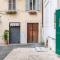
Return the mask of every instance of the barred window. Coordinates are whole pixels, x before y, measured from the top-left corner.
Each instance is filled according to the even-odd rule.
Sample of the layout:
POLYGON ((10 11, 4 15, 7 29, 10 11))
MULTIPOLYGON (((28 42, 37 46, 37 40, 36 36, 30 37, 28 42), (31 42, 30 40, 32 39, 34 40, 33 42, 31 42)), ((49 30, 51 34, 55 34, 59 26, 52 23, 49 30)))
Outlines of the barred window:
POLYGON ((16 8, 16 0, 9 0, 9 10, 15 10, 16 8))

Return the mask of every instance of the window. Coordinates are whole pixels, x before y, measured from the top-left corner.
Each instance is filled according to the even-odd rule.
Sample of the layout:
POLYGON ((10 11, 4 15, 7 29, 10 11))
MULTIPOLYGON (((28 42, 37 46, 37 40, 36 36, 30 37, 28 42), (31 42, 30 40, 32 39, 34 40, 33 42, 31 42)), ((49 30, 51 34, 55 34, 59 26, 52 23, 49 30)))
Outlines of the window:
POLYGON ((9 10, 15 10, 16 8, 16 0, 9 0, 9 10))
POLYGON ((30 0, 30 10, 35 10, 35 0, 30 0))
POLYGON ((40 1, 42 0, 26 0, 26 10, 40 10, 40 1))

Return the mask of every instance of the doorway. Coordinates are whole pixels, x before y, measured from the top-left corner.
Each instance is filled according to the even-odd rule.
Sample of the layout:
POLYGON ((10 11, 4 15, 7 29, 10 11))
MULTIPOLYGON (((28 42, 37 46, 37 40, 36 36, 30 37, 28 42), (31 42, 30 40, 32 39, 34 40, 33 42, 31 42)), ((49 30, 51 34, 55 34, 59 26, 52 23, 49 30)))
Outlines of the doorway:
POLYGON ((38 23, 27 23, 27 43, 38 43, 38 23))
POLYGON ((9 44, 16 44, 20 43, 20 24, 16 23, 11 23, 9 27, 9 44))

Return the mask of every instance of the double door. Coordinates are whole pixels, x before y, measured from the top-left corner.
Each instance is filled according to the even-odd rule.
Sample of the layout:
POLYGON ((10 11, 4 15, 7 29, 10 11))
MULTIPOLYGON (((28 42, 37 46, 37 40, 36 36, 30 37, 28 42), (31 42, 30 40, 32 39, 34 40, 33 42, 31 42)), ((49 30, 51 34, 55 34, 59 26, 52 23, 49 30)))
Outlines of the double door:
POLYGON ((38 43, 38 23, 28 23, 27 26, 27 43, 38 43))

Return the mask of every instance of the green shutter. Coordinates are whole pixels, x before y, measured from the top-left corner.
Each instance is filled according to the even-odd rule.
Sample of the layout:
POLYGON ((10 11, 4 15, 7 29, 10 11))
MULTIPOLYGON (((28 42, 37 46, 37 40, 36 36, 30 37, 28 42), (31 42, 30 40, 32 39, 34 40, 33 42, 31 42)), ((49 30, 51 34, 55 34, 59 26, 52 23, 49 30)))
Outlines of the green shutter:
POLYGON ((59 56, 60 54, 60 10, 56 10, 56 52, 59 56))

